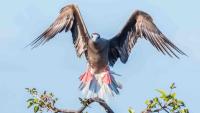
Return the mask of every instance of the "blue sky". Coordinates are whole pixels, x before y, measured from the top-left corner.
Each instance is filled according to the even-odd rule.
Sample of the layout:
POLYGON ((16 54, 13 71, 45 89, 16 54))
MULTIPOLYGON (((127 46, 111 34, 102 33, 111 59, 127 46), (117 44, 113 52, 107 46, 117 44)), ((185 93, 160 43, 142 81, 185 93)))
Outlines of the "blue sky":
MULTIPOLYGON (((179 47, 188 54, 189 57, 181 56, 181 60, 173 59, 158 52, 150 43, 145 40, 139 40, 132 52, 128 62, 125 65, 118 61, 112 70, 123 75, 122 77, 115 77, 123 84, 123 88, 120 94, 109 100, 109 104, 116 113, 126 113, 129 106, 134 108, 138 113, 145 107, 144 102, 146 99, 159 95, 155 91, 156 88, 162 88, 167 90, 170 83, 175 82, 177 86, 176 92, 179 98, 185 101, 187 105, 190 109, 191 113, 198 113, 199 111, 200 79, 200 42, 199 35, 200 29, 199 0, 193 0, 188 1, 180 0, 151 0, 147 1, 141 0, 93 0, 56 0, 52 1, 46 0, 22 0, 14 1, 9 0, 5 1, 1 1, 0 10, 0 77, 0 106, 2 113, 31 113, 32 111, 26 108, 26 100, 29 96, 24 89, 26 87, 37 87, 40 91, 44 90, 53 91, 59 99, 57 106, 64 108, 77 108, 80 106, 78 98, 82 96, 78 89, 79 83, 78 77, 85 70, 86 62, 85 58, 77 59, 70 32, 69 34, 61 33, 48 43, 43 46, 33 50, 24 47, 35 38, 52 23, 57 16, 60 9, 64 6, 70 3, 74 3, 78 4, 85 22, 90 33, 95 32, 99 32, 103 38, 111 38, 120 30, 134 10, 139 9, 148 12, 153 18, 155 23, 165 35, 179 47)), ((102 113, 103 109, 95 104, 88 109, 89 113, 102 113)))

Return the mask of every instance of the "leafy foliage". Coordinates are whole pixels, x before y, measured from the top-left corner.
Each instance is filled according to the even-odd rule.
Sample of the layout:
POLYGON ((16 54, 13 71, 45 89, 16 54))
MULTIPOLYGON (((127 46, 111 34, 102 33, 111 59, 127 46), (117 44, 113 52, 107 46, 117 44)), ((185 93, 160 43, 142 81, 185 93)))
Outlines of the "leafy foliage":
MULTIPOLYGON (((151 99, 146 100, 145 103, 147 106, 143 112, 141 113, 159 113, 163 112, 170 113, 189 113, 189 111, 186 107, 184 102, 176 97, 176 93, 173 91, 176 87, 174 82, 170 86, 170 91, 168 94, 166 90, 160 89, 156 89, 156 90, 160 95, 159 97, 155 97, 151 99)), ((57 112, 61 112, 60 110, 55 107, 55 104, 58 99, 54 97, 54 95, 53 93, 49 93, 45 91, 42 93, 37 93, 39 92, 35 89, 37 88, 26 88, 27 92, 33 96, 27 100, 27 107, 29 108, 33 108, 34 113, 41 112, 41 113, 45 110, 57 113, 57 112)), ((88 107, 91 102, 91 100, 89 99, 85 99, 79 98, 80 101, 83 106, 84 107, 88 107)), ((130 107, 129 106, 128 112, 131 113, 135 113, 135 111, 130 107)))
POLYGON ((45 90, 42 94, 38 94, 38 90, 37 92, 36 88, 26 88, 27 92, 31 94, 32 96, 32 98, 28 99, 27 102, 28 106, 26 107, 30 108, 33 107, 34 111, 34 113, 36 113, 40 111, 41 113, 45 108, 48 111, 53 109, 54 105, 58 99, 54 97, 53 93, 47 93, 45 90))
POLYGON ((160 97, 156 97, 150 100, 146 100, 145 103, 147 106, 147 108, 142 112, 145 113, 152 113, 156 112, 158 113, 162 111, 166 112, 167 113, 189 113, 189 111, 186 107, 184 102, 182 100, 178 99, 177 100, 176 93, 172 91, 176 88, 175 83, 172 83, 170 86, 170 93, 167 93, 165 90, 161 89, 156 89, 156 91, 160 93, 160 97))
POLYGON ((131 113, 135 113, 135 111, 130 107, 129 106, 128 112, 131 113))

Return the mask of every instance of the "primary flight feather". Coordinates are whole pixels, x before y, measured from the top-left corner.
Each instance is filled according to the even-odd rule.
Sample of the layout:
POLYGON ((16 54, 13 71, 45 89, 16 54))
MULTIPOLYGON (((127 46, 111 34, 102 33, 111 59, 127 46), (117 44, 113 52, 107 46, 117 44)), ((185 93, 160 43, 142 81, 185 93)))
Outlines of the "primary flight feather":
POLYGON ((171 57, 176 56, 174 57, 179 58, 177 54, 178 53, 182 55, 187 55, 182 51, 165 36, 157 27, 154 23, 150 15, 142 11, 135 11, 130 17, 125 25, 119 33, 109 40, 103 38, 97 33, 92 33, 90 37, 80 12, 77 6, 73 4, 65 6, 61 9, 60 13, 55 21, 37 38, 33 42, 29 44, 34 48, 42 44, 43 44, 51 39, 57 34, 63 31, 68 32, 66 31, 71 31, 73 40, 74 46, 79 57, 83 54, 85 54, 88 64, 87 69, 84 74, 81 75, 80 78, 81 83, 79 87, 87 97, 95 97, 104 98, 109 95, 119 94, 119 90, 121 86, 114 78, 115 73, 110 70, 109 65, 113 67, 115 63, 119 58, 122 63, 126 63, 130 54, 132 49, 136 43, 139 38, 144 38, 150 42, 158 51, 168 55, 171 57))

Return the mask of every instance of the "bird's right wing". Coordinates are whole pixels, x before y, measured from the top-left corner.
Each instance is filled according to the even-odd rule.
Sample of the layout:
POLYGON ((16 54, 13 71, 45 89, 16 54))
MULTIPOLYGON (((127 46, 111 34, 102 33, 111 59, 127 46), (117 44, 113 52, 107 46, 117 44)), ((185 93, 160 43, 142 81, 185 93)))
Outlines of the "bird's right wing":
POLYGON ((69 31, 70 30, 72 34, 73 40, 74 45, 78 56, 80 57, 87 49, 87 45, 89 37, 89 35, 86 27, 83 20, 80 12, 77 6, 76 6, 72 4, 70 5, 68 5, 62 8, 59 15, 55 21, 51 24, 49 28, 44 31, 41 35, 32 42, 28 45, 30 45, 34 48, 42 44, 43 44, 51 39, 57 34, 65 30, 65 32, 69 31))

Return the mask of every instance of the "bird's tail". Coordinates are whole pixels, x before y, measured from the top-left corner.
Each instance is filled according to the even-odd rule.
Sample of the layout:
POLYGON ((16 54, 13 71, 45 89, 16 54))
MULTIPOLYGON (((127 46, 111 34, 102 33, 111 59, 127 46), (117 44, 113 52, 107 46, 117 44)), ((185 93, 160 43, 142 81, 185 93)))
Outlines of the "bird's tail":
POLYGON ((109 67, 106 67, 105 71, 101 73, 97 74, 92 74, 92 72, 88 69, 84 74, 80 76, 80 79, 81 83, 79 87, 80 89, 86 97, 87 98, 91 98, 96 97, 104 99, 108 97, 109 96, 114 96, 114 94, 119 94, 119 89, 123 88, 122 87, 115 79, 113 75, 115 74, 114 72, 110 71, 109 67))

